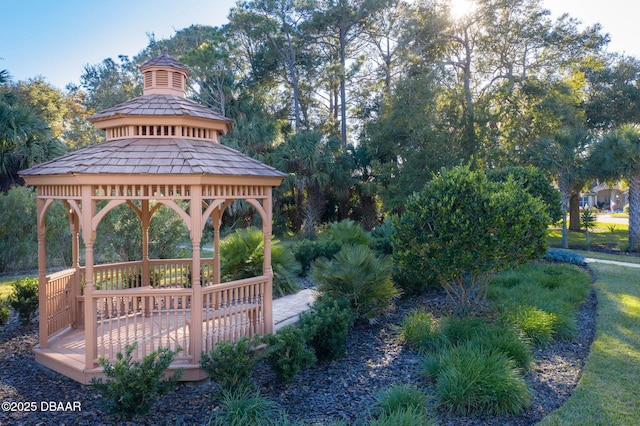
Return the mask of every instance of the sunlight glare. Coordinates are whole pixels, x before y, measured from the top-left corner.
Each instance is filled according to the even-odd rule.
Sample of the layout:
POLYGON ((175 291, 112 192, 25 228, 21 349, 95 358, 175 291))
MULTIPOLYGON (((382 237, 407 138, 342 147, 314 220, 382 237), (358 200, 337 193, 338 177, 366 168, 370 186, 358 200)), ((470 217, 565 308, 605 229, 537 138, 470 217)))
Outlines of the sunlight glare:
POLYGON ((450 10, 451 14, 454 19, 458 20, 465 17, 471 13, 475 7, 475 4, 473 0, 449 0, 450 6, 450 10))

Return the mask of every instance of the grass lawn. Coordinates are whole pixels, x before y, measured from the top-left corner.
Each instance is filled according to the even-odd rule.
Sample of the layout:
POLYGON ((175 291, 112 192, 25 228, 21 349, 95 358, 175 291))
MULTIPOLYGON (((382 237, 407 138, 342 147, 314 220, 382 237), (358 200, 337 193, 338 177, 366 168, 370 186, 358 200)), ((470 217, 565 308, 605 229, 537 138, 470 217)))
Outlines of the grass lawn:
MULTIPOLYGON (((595 285, 598 292, 598 313, 596 337, 583 372, 583 376, 575 392, 563 406, 545 418, 539 425, 640 425, 640 270, 613 265, 591 264, 590 266, 597 276, 595 285)), ((617 260, 625 261, 625 256, 617 260)))
MULTIPOLYGON (((610 248, 625 251, 628 246, 628 224, 618 224, 597 222, 597 228, 590 230, 590 246, 602 245, 610 248)), ((586 238, 585 231, 568 231, 568 243, 570 249, 575 249, 586 250, 586 238)), ((561 228, 549 228, 549 246, 559 248, 562 246, 562 232, 561 228)))

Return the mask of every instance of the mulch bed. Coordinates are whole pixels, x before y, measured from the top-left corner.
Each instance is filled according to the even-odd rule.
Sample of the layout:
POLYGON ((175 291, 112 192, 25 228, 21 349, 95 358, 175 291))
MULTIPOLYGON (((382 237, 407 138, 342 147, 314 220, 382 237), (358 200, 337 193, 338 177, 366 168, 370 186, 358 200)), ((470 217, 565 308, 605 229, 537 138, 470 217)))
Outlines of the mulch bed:
MULTIPOLYGON (((419 374, 420 357, 416 352, 397 342, 397 327, 406 313, 419 307, 425 307, 437 316, 449 312, 445 294, 439 290, 431 290, 428 294, 400 300, 393 311, 374 325, 357 324, 350 336, 348 353, 341 360, 315 365, 306 369, 287 385, 279 384, 266 366, 262 365, 255 370, 254 380, 261 394, 273 400, 277 409, 286 411, 289 420, 299 420, 309 424, 327 423, 341 419, 352 425, 364 425, 372 414, 377 392, 394 384, 414 384, 426 386, 419 374)), ((0 412, 0 425, 34 424, 51 425, 95 425, 121 423, 118 419, 103 412, 100 407, 99 394, 92 389, 53 372, 36 363, 31 349, 37 342, 37 323, 22 328, 14 318, 0 331, 0 402, 36 402, 36 412, 0 412), (81 411, 51 411, 49 401, 67 403, 79 403, 81 411)), ((577 385, 595 333, 596 310, 597 302, 593 289, 587 301, 581 308, 577 319, 579 332, 574 341, 560 341, 536 351, 534 365, 526 379, 532 393, 532 406, 520 415, 507 417, 485 416, 453 417, 434 408, 429 411, 443 425, 532 425, 563 404, 577 385)), ((222 408, 216 395, 217 384, 205 381, 198 383, 180 383, 174 392, 160 399, 149 416, 134 419, 131 425, 186 424, 206 424, 211 418, 213 412, 222 408)), ((427 384, 426 390, 433 395, 427 384)))

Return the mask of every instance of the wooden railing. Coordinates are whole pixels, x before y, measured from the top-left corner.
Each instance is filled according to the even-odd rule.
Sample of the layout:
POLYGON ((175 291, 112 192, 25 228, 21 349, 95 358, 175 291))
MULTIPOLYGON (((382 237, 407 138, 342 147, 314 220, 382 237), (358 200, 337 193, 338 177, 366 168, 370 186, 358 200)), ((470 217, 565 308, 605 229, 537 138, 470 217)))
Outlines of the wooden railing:
POLYGON ((124 352, 125 346, 135 343, 137 347, 133 354, 134 359, 139 359, 159 348, 170 348, 177 352, 176 360, 186 360, 193 364, 200 355, 193 352, 194 339, 202 339, 202 351, 209 351, 222 341, 235 341, 245 336, 264 333, 271 328, 266 326, 264 302, 268 276, 252 278, 201 288, 203 304, 202 309, 202 325, 192 323, 193 310, 199 308, 192 304, 193 289, 154 288, 144 287, 126 290, 99 290, 94 292, 93 299, 97 314, 96 344, 97 352, 96 364, 101 357, 113 360, 118 352, 124 352))
MULTIPOLYGON (((186 288, 191 287, 191 259, 154 259, 149 261, 148 282, 143 282, 143 261, 137 261, 98 265, 94 265, 94 282, 97 290, 114 290, 136 288, 147 286, 162 288, 186 288)), ((213 259, 201 259, 201 282, 203 286, 212 284, 213 272, 213 259)), ((81 268, 81 283, 86 281, 84 268, 81 268)))
POLYGON ((234 281, 203 288, 203 350, 208 352, 215 347, 218 342, 225 341, 236 341, 245 336, 250 336, 256 334, 264 334, 267 329, 265 325, 264 305, 268 276, 258 277, 234 281))
POLYGON ((160 348, 169 348, 177 353, 175 359, 194 361, 189 340, 189 321, 191 313, 191 301, 192 291, 188 289, 161 289, 146 287, 124 290, 99 290, 94 292, 93 299, 97 317, 97 358, 115 359, 117 353, 124 353, 126 345, 137 344, 132 358, 138 360, 160 348))
POLYGON ((46 311, 48 330, 48 335, 50 336, 73 324, 74 320, 73 315, 75 296, 73 289, 73 279, 76 269, 68 269, 47 276, 46 289, 46 311))

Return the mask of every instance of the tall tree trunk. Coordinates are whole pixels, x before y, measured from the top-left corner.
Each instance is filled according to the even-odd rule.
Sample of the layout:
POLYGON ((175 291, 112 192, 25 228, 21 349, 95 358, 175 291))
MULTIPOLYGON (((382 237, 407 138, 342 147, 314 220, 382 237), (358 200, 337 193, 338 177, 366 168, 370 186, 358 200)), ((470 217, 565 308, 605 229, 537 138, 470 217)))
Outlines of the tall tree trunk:
POLYGON ((570 215, 569 226, 569 230, 574 231, 581 231, 580 214, 580 207, 579 203, 580 201, 580 197, 578 192, 572 192, 569 201, 569 211, 570 215))
POLYGON ((341 137, 343 148, 347 148, 347 117, 346 108, 347 107, 346 98, 346 31, 340 27, 340 82, 341 114, 341 137))
POLYGON ((640 173, 633 173, 629 179, 629 251, 635 252, 640 251, 640 173))
POLYGON ((562 222, 562 248, 568 248, 567 221, 566 217, 569 210, 569 203, 571 192, 565 179, 561 174, 558 178, 558 185, 561 193, 562 215, 563 213, 562 222))

